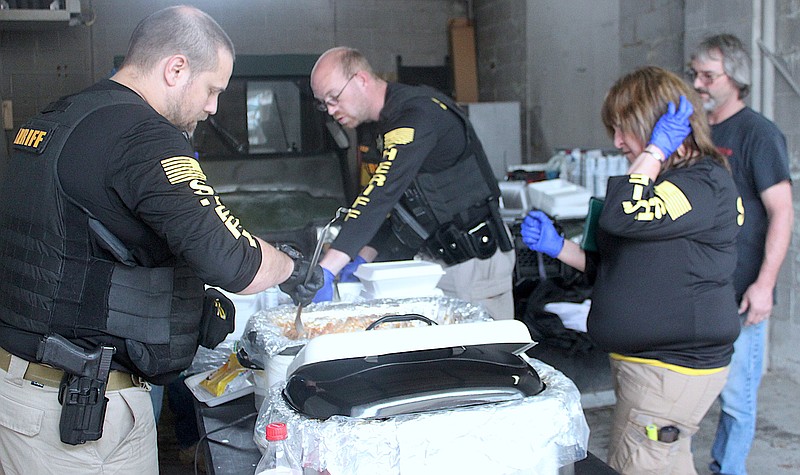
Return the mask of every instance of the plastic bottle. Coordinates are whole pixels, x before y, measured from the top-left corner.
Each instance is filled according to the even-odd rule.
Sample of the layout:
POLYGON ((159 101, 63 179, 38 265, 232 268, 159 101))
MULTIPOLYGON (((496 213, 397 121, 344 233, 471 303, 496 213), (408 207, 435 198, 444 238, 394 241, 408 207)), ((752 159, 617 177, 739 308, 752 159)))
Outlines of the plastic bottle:
POLYGON ((287 475, 302 475, 303 471, 300 463, 287 443, 287 428, 285 423, 279 422, 268 424, 266 428, 267 450, 262 457, 257 466, 255 471, 255 475, 272 475, 276 474, 287 475))

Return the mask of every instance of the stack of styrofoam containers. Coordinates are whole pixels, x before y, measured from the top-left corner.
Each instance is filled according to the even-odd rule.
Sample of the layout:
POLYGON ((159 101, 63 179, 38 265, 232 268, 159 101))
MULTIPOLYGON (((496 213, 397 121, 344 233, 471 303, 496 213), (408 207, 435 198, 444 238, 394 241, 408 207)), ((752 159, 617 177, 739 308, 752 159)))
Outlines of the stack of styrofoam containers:
POLYGON ((529 198, 531 206, 542 211, 551 216, 562 219, 575 219, 585 217, 588 212, 588 205, 591 194, 585 187, 560 179, 555 179, 527 184, 529 198))

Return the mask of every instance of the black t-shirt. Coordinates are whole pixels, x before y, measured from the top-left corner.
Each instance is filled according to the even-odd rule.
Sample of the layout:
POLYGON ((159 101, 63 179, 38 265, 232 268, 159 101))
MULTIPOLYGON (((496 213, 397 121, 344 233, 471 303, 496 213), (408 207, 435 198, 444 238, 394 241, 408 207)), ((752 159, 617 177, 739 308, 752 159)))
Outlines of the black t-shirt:
MULTIPOLYGON (((204 282, 235 292, 241 291, 252 281, 261 263, 261 253, 255 240, 223 204, 211 185, 207 183, 190 143, 182 133, 143 101, 141 105, 121 105, 103 108, 88 116, 74 131, 65 145, 59 160, 59 175, 64 191, 92 213, 131 250, 139 264, 149 267, 167 265, 177 256, 182 257, 204 282)), ((129 90, 109 79, 95 85, 91 89, 129 90)))
POLYGON ((746 290, 757 278, 763 260, 768 222, 766 211, 760 197, 761 193, 772 186, 790 179, 788 156, 785 137, 771 121, 746 106, 745 108, 723 122, 712 126, 712 138, 722 153, 728 157, 733 173, 733 177, 743 201, 745 212, 745 221, 737 241, 738 263, 734 276, 737 302, 746 290))
POLYGON ((737 210, 738 195, 729 171, 709 158, 690 167, 668 170, 660 175, 654 185, 645 175, 624 175, 610 178, 597 233, 598 254, 587 253, 587 271, 594 280, 592 303, 587 323, 589 336, 604 350, 632 357, 654 359, 670 364, 699 369, 720 368, 728 364, 739 328, 731 276, 736 265, 735 241, 742 217, 737 210))
POLYGON ((463 123, 459 117, 430 96, 419 96, 403 101, 399 99, 400 90, 415 87, 391 82, 387 88, 385 100, 376 128, 381 144, 381 160, 372 179, 362 191, 351 207, 355 211, 348 214, 332 247, 353 257, 368 243, 381 250, 380 244, 372 241, 395 205, 420 172, 431 173, 446 169, 454 165, 464 152, 466 145, 466 131, 463 123))

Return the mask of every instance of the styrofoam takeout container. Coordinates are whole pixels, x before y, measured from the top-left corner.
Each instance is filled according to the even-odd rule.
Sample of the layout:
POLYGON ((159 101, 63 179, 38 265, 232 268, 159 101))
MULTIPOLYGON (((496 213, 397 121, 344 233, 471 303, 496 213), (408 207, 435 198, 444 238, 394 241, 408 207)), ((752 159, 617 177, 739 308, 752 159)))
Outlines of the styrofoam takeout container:
POLYGON ((445 272, 439 264, 418 260, 397 261, 361 264, 356 270, 353 275, 359 278, 364 287, 363 292, 374 298, 401 297, 409 297, 421 295, 430 295, 445 272))
POLYGON ((591 194, 586 188, 560 179, 556 179, 527 184, 527 189, 532 208, 539 209, 552 216, 564 219, 585 217, 588 211, 588 205, 591 194))

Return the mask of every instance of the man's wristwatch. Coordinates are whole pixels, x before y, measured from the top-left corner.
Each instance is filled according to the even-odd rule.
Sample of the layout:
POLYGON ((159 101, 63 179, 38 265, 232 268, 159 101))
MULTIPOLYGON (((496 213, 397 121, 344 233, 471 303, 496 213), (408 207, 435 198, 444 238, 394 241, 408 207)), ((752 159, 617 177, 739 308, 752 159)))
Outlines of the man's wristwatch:
POLYGON ((284 243, 279 243, 281 244, 275 245, 276 249, 288 255, 291 259, 295 261, 303 258, 303 254, 299 250, 292 246, 288 244, 284 243))
POLYGON ((643 152, 648 154, 652 156, 660 162, 665 162, 666 158, 661 150, 656 146, 652 144, 648 144, 645 148, 643 152))
POLYGON ((289 244, 282 243, 275 246, 277 250, 286 254, 292 259, 293 263, 293 268, 292 272, 287 280, 290 281, 299 277, 300 267, 297 261, 303 258, 303 254, 297 249, 289 244))

